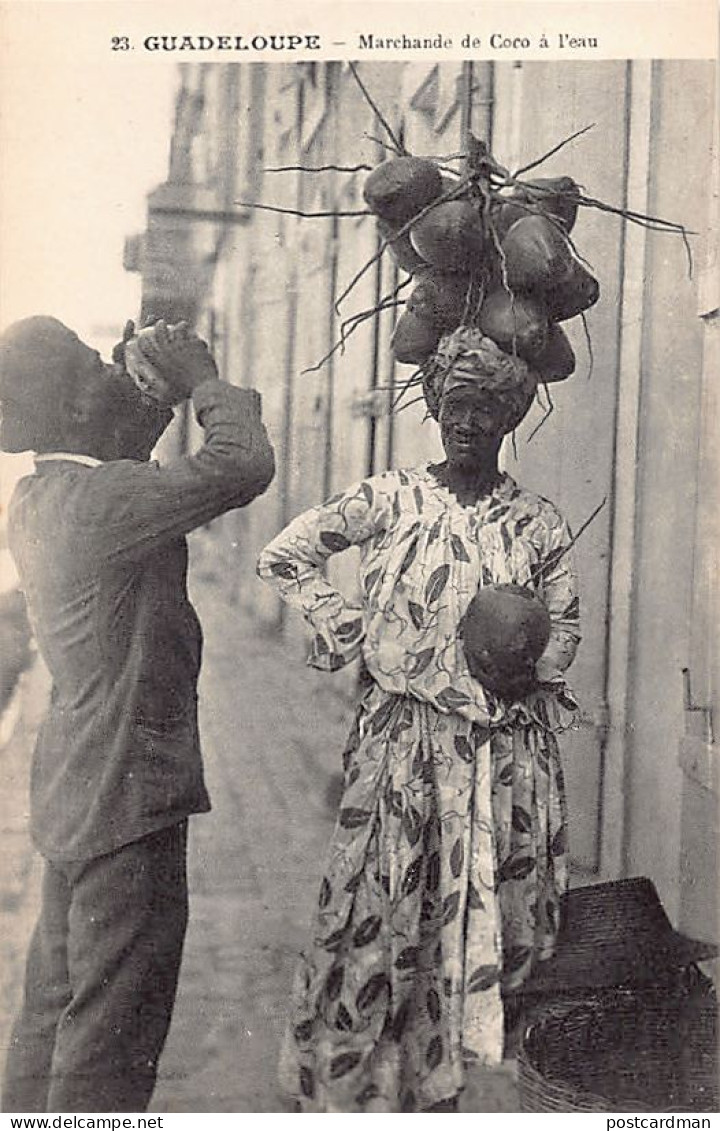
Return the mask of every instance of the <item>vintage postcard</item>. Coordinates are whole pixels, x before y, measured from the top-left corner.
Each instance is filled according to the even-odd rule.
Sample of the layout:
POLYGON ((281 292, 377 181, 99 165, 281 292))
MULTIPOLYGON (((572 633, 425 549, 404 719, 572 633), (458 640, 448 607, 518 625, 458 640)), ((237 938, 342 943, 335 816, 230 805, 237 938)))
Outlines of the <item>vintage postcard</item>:
POLYGON ((706 0, 308 2, 0 2, 0 874, 0 1027, 6 1112, 146 1113, 146 1121, 181 1113, 646 1112, 658 1115, 717 1112, 716 1018, 720 671, 717 652, 719 227, 717 10, 706 0))

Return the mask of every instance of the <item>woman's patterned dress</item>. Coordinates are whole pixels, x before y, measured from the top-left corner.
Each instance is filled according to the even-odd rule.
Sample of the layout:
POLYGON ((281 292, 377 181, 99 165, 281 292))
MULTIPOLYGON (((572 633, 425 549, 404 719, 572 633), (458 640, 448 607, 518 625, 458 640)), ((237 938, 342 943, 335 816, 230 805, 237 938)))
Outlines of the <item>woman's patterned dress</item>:
POLYGON ((292 1025, 282 1054, 281 1082, 305 1112, 418 1111, 461 1092, 466 1065, 498 1062, 502 1053, 502 991, 519 987, 536 961, 551 955, 558 923, 559 898, 565 886, 565 822, 563 780, 554 733, 571 723, 575 705, 561 678, 579 644, 579 605, 570 553, 551 564, 571 537, 555 507, 504 476, 492 495, 465 507, 424 467, 371 477, 295 519, 262 553, 257 570, 290 605, 302 611, 314 631, 310 664, 333 672, 362 654, 372 681, 360 702, 344 756, 344 791, 326 862, 312 939, 297 971, 292 1025), (537 667, 542 687, 512 706, 496 698, 469 675, 457 625, 479 585, 526 582, 542 562, 550 568, 537 588, 554 622, 550 642, 537 667), (362 605, 350 605, 323 575, 326 559, 352 546, 360 547, 362 605))

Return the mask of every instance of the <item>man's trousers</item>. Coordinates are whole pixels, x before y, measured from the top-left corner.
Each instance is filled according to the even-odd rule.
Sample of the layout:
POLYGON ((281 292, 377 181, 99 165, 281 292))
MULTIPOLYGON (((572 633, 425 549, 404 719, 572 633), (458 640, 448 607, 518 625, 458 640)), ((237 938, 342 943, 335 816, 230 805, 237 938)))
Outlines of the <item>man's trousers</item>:
POLYGON ((79 863, 45 862, 40 915, 28 950, 24 1001, 11 1038, 6 1065, 3 1110, 13 1112, 100 1112, 145 1111, 152 1095, 158 1060, 166 1038, 174 1003, 188 913, 186 866, 187 821, 140 839, 102 857, 79 863))

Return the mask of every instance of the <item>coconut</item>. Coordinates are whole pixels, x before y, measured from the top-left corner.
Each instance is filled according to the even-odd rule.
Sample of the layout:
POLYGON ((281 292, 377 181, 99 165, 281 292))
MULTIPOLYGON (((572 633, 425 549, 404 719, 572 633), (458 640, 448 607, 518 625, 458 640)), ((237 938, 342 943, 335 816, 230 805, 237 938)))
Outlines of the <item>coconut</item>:
POLYGON ((408 233, 396 236, 397 227, 382 219, 378 219, 377 223, 379 232, 383 239, 389 241, 389 251, 401 269, 411 274, 427 266, 412 246, 408 233))
POLYGON ((533 359, 533 368, 542 383, 549 383, 561 381, 570 376, 575 370, 576 360, 572 347, 565 333, 558 325, 551 322, 545 349, 533 359))
POLYGON ((572 250, 568 241, 555 225, 543 216, 528 215, 513 224, 502 241, 502 248, 507 282, 511 289, 523 291, 546 291, 565 279, 571 274, 574 261, 572 250))
POLYGON ((563 277, 558 279, 544 294, 550 316, 554 322, 567 320, 585 311, 598 301, 600 290, 598 281, 594 277, 578 260, 573 259, 570 270, 563 277))
POLYGON ((565 176, 556 178, 542 178, 526 182, 512 192, 509 199, 534 206, 553 218, 569 233, 574 226, 578 210, 579 188, 572 178, 565 176))
POLYGON ((535 179, 516 187, 504 200, 502 204, 494 206, 492 217, 498 235, 501 240, 516 222, 535 214, 528 211, 528 207, 533 207, 557 222, 569 233, 573 227, 577 216, 579 191, 577 184, 569 177, 535 179))
POLYGON ((506 352, 517 355, 533 365, 537 356, 545 349, 549 332, 549 320, 546 310, 540 302, 532 297, 519 294, 510 294, 505 288, 497 288, 486 297, 480 311, 479 322, 480 330, 506 352))
POLYGON ((517 221, 528 215, 527 211, 518 207, 508 198, 501 203, 493 202, 490 213, 490 219, 498 239, 502 241, 509 230, 517 221))
POLYGON ((370 209, 381 218, 401 226, 439 196, 442 191, 442 180, 440 170, 433 162, 418 157, 404 156, 385 161, 370 173, 364 185, 363 196, 370 209))
POLYGON ((482 259, 485 243, 481 218, 468 200, 460 199, 442 203, 433 208, 411 228, 411 243, 420 256, 433 267, 449 272, 467 272, 478 267, 482 259))
POLYGON ((441 330, 431 322, 406 309, 397 322, 391 340, 391 347, 397 361, 404 364, 421 365, 435 351, 441 336, 441 330))
MULTIPOLYGON (((459 189, 461 182, 461 178, 445 174, 441 174, 442 195, 444 196, 451 192, 459 189)), ((466 184, 463 189, 463 195, 459 199, 467 196, 468 185, 466 184)))
POLYGON ((466 658, 471 672, 492 690, 503 691, 503 684, 540 658, 550 640, 551 620, 546 606, 530 589, 514 584, 481 587, 471 601, 461 623, 461 633, 466 658), (487 670, 490 664, 498 676, 498 684, 493 688, 492 674, 487 670))
POLYGON ((445 273, 429 268, 417 272, 417 283, 408 300, 408 310, 445 331, 455 329, 462 320, 466 305, 470 282, 469 277, 455 273, 445 273))

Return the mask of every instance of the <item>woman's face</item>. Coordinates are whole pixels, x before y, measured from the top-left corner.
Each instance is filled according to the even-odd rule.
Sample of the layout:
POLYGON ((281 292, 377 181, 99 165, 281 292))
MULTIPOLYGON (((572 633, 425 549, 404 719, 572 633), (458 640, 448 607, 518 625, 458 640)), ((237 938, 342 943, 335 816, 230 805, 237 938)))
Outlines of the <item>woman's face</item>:
POLYGON ((469 383, 455 386, 442 396, 438 419, 441 437, 447 459, 450 464, 471 466, 498 449, 506 430, 504 413, 497 400, 490 392, 469 383))

